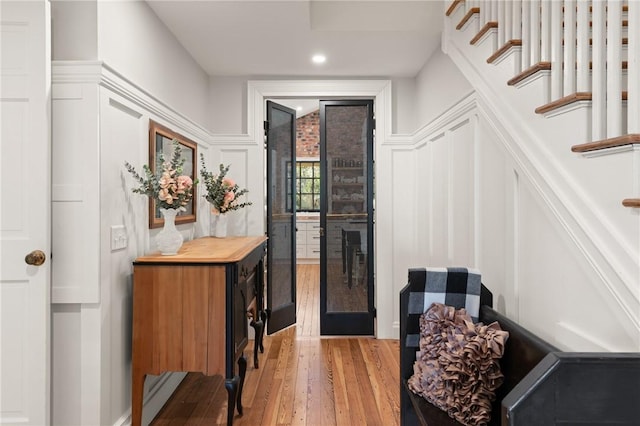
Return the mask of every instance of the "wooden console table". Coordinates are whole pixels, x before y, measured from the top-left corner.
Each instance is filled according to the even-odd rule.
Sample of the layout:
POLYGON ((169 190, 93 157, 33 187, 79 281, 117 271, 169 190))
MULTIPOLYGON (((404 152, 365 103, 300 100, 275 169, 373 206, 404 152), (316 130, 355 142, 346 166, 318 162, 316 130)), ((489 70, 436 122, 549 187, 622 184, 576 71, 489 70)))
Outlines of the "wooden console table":
POLYGON ((132 368, 132 426, 141 426, 144 381, 147 374, 157 375, 167 371, 201 372, 207 375, 224 375, 228 397, 227 425, 232 425, 235 406, 242 415, 241 397, 247 363, 243 352, 248 340, 247 310, 252 309, 252 325, 256 330, 254 361, 257 368, 257 349, 262 346, 263 320, 264 257, 266 250, 266 236, 257 237, 201 238, 187 242, 181 247, 177 255, 163 256, 157 253, 137 258, 134 262, 132 368))

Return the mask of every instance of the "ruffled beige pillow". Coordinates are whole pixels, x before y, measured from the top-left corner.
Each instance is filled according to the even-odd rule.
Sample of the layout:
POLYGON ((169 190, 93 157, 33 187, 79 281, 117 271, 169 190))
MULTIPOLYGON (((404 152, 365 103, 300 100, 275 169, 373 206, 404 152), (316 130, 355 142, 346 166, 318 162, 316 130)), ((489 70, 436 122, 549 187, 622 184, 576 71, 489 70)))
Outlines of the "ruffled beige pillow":
POLYGON ((502 330, 497 322, 487 325, 480 323, 474 324, 465 309, 457 309, 435 302, 420 318, 420 347, 414 365, 414 373, 408 382, 409 388, 414 392, 448 413, 448 415, 464 425, 473 426, 483 426, 489 422, 491 414, 491 403, 495 398, 495 390, 503 383, 503 375, 500 370, 499 361, 504 352, 504 346, 508 338, 508 332, 502 330))

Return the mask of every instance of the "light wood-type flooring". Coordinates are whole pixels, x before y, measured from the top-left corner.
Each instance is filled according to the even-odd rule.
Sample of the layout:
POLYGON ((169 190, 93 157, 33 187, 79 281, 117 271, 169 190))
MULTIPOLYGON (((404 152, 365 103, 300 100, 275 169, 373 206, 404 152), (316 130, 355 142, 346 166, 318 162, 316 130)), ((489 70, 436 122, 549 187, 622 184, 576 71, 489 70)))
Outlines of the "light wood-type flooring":
MULTIPOLYGON (((243 416, 235 415, 234 426, 289 425, 307 425, 312 426, 347 425, 351 426, 370 425, 390 426, 399 424, 399 341, 368 338, 319 337, 319 265, 297 265, 297 325, 264 338, 265 351, 260 356, 260 368, 254 369, 252 359, 252 340, 244 352, 249 359, 242 400, 244 411, 243 416)), ((198 373, 189 373, 152 423, 153 426, 170 425, 225 425, 227 414, 227 394, 222 376, 208 377, 198 373)))

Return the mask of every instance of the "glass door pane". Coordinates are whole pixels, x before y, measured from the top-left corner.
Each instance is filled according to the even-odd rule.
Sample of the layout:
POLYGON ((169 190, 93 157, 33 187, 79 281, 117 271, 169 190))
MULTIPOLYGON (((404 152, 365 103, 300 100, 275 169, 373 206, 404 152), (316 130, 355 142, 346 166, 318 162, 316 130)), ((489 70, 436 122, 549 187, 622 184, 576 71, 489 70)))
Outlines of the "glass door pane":
POLYGON ((320 110, 321 144, 321 162, 325 167, 321 215, 321 226, 324 230, 324 236, 321 240, 322 257, 321 264, 321 334, 360 335, 373 334, 373 281, 372 277, 373 193, 372 183, 373 125, 373 101, 367 100, 352 101, 322 101, 320 110))
POLYGON ((296 323, 296 267, 295 194, 296 174, 293 168, 295 164, 295 110, 267 101, 267 121, 268 125, 267 138, 267 230, 268 237, 267 270, 267 310, 268 314, 267 331, 270 334, 296 323))

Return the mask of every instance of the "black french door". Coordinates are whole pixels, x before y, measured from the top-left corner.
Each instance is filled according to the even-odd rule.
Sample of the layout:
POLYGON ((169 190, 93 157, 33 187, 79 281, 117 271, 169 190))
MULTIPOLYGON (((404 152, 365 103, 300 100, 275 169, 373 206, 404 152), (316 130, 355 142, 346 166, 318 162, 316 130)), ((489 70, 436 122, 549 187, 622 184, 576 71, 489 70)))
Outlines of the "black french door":
POLYGON ((267 100, 266 142, 267 180, 267 234, 268 238, 267 265, 267 333, 271 334, 296 323, 296 232, 295 173, 296 111, 267 100))
POLYGON ((373 137, 374 121, 372 100, 320 101, 320 156, 322 168, 321 181, 321 201, 320 224, 321 228, 320 303, 320 325, 321 335, 374 335, 374 305, 373 252, 373 137))

